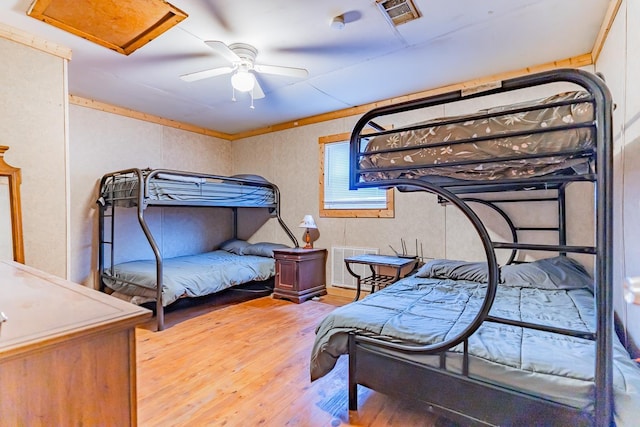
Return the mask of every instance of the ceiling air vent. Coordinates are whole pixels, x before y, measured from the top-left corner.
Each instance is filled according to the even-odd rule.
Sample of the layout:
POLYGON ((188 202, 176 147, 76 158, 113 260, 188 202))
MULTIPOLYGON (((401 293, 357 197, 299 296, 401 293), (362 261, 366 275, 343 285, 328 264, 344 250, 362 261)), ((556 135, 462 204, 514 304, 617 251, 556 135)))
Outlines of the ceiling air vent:
POLYGON ((420 17, 420 14, 413 2, 410 0, 376 0, 379 8, 395 26, 411 21, 420 17))

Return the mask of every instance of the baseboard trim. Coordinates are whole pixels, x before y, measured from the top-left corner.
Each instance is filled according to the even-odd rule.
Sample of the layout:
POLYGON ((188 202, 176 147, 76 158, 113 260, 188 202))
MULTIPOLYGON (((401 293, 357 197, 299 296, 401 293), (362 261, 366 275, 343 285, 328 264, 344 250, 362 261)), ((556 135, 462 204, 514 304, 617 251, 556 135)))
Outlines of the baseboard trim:
MULTIPOLYGON (((356 292, 355 290, 331 285, 328 285, 326 289, 328 294, 328 295, 340 297, 354 299, 356 292)), ((360 298, 369 295, 368 291, 361 290, 360 298)))

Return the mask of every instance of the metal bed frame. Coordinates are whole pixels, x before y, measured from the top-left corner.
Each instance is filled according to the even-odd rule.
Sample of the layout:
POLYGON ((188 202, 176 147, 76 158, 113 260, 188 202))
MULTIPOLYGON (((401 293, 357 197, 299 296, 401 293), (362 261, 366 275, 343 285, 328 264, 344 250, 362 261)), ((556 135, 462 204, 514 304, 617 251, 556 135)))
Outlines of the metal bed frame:
POLYGON ((164 307, 162 299, 163 277, 163 257, 160 249, 145 219, 145 209, 150 206, 212 207, 223 208, 231 208, 233 215, 233 238, 237 237, 238 226, 237 217, 238 208, 268 208, 292 242, 297 248, 299 245, 297 239, 282 219, 280 213, 280 193, 278 187, 270 182, 247 178, 213 175, 163 169, 141 169, 133 168, 105 174, 100 181, 100 196, 97 202, 99 209, 99 236, 98 271, 100 282, 100 290, 104 291, 105 287, 103 279, 113 279, 109 272, 113 271, 114 264, 115 238, 115 213, 117 204, 124 202, 136 208, 138 222, 154 254, 156 262, 156 305, 157 331, 164 330, 164 307), (149 184, 160 175, 176 175, 214 182, 232 183, 253 188, 268 189, 273 195, 273 202, 268 204, 260 202, 250 205, 245 202, 219 199, 199 200, 190 200, 168 199, 158 200, 150 197, 149 184), (126 193, 116 190, 118 181, 127 180, 135 185, 126 193), (109 265, 105 266, 105 246, 109 246, 109 265), (110 236, 105 236, 107 229, 110 236))
MULTIPOLYGON (((612 306, 612 187, 612 102, 610 94, 603 81, 598 77, 580 70, 562 69, 506 80, 498 87, 483 92, 466 95, 457 91, 392 106, 381 107, 366 113, 356 124, 350 140, 350 189, 381 186, 388 187, 410 188, 436 194, 440 201, 457 206, 473 225, 482 242, 488 263, 489 283, 481 309, 472 322, 458 335, 444 342, 420 346, 387 341, 352 332, 349 336, 349 410, 357 410, 357 384, 389 394, 414 398, 428 403, 433 411, 465 424, 478 425, 609 425, 613 424, 612 355, 613 313, 612 306), (590 102, 593 108, 594 120, 586 125, 592 130, 596 146, 591 152, 579 151, 576 155, 588 158, 591 168, 587 174, 564 173, 526 179, 507 179, 487 181, 464 181, 435 185, 425 178, 419 180, 402 178, 364 181, 362 175, 373 170, 360 169, 360 160, 363 156, 361 138, 377 134, 363 133, 364 127, 371 126, 380 134, 390 133, 374 123, 376 119, 391 114, 555 82, 568 82, 583 87, 590 96, 575 103, 590 102), (477 380, 469 376, 468 338, 486 321, 511 325, 594 340, 597 348, 594 370, 594 413, 588 412, 528 394, 477 380), (597 317, 595 334, 539 325, 502 318, 489 314, 495 296, 499 278, 495 249, 512 250, 510 261, 514 261, 515 251, 522 250, 590 254, 595 257, 594 291, 597 317), (509 191, 527 198, 526 189, 549 189, 557 191, 557 196, 545 200, 557 200, 559 223, 557 228, 537 228, 542 231, 558 231, 558 245, 527 244, 518 241, 517 230, 532 230, 528 227, 516 227, 508 220, 514 239, 509 243, 492 241, 482 222, 467 203, 479 201, 468 194, 509 191), (595 209, 594 246, 567 246, 565 192, 566 185, 579 181, 593 182, 595 209), (446 370, 447 350, 461 343, 463 347, 463 366, 461 375, 446 370), (401 356, 412 353, 439 355, 440 366, 435 368, 409 361, 401 356)), ((494 204, 514 202, 510 199, 498 199, 491 202, 480 201, 500 211, 494 204)), ((473 115, 477 118, 487 118, 506 114, 502 112, 473 115)), ((518 160, 541 156, 519 155, 518 160)), ((411 165, 411 169, 427 168, 432 166, 411 165)), ((378 168, 373 171, 399 170, 378 168)), ((454 119, 442 123, 455 123, 454 119)))

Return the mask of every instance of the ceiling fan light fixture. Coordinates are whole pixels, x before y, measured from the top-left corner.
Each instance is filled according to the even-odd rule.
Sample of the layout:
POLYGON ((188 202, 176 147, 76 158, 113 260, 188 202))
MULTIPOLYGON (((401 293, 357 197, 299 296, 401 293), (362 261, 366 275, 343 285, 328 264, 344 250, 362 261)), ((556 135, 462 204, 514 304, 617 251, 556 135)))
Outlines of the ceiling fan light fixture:
POLYGON ((253 90, 255 83, 255 78, 253 74, 245 70, 239 70, 231 76, 231 83, 234 89, 243 92, 248 92, 253 90))

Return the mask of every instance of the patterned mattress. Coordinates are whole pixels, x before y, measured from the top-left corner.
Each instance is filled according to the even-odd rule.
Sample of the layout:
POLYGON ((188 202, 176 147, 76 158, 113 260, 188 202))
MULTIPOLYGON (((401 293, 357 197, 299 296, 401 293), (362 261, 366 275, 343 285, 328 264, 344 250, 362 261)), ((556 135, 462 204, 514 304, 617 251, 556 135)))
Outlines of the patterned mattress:
POLYGON ((586 92, 567 92, 535 101, 492 108, 478 112, 497 115, 487 118, 475 119, 471 116, 451 117, 431 120, 398 132, 382 134, 369 139, 360 162, 364 180, 369 181, 400 178, 417 178, 432 175, 468 180, 487 180, 521 178, 544 175, 574 167, 585 166, 586 162, 584 152, 595 149, 593 132, 589 125, 593 120, 593 108, 589 102, 578 102, 588 97, 586 92), (546 105, 565 101, 577 101, 567 105, 558 105, 542 108, 546 105), (384 171, 367 172, 367 169, 388 168, 384 171), (537 156, 524 159, 513 159, 523 155, 537 156), (582 123, 583 127, 565 128, 582 123), (566 152, 583 152, 576 156, 566 152), (444 120, 450 124, 442 124, 444 120))

